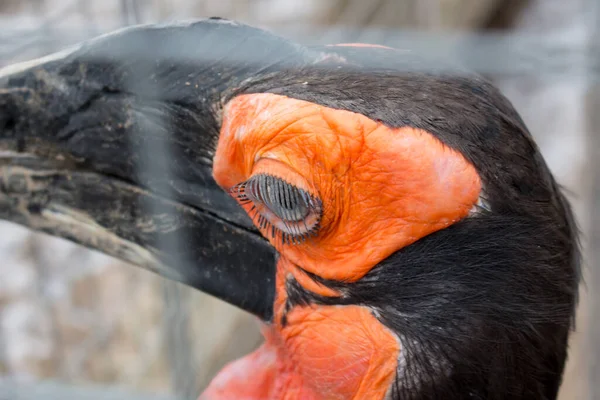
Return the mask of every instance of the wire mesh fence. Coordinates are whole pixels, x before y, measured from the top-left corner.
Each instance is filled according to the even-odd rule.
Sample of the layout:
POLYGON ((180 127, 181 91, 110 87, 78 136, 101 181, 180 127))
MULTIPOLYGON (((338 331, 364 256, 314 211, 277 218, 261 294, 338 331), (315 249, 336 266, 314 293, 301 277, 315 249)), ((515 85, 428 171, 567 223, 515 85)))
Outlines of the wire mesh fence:
MULTIPOLYGON (((593 143, 598 127, 590 125, 588 92, 595 88, 598 71, 598 53, 592 45, 595 41, 594 1, 432 0, 325 1, 277 0, 173 0, 137 1, 48 0, 4 1, 0 3, 0 66, 49 54, 79 42, 128 25, 215 16, 230 18, 271 29, 282 35, 307 44, 350 42, 376 43, 451 59, 490 77, 508 95, 529 126, 559 181, 571 191, 586 247, 592 250, 599 237, 590 235, 597 196, 587 188, 597 182, 593 143)), ((261 337, 254 319, 208 296, 59 239, 46 237, 5 222, 0 225, 0 342, 0 399, 67 398, 113 399, 193 399, 226 362, 249 352, 260 343, 261 337)), ((584 294, 562 394, 563 399, 600 399, 594 385, 600 348, 593 338, 589 315, 600 302, 584 294)), ((140 160, 140 172, 152 176, 169 173, 169 155, 159 141, 141 152, 151 158, 140 160)), ((595 289, 593 258, 588 263, 590 289, 595 289)), ((195 43, 182 43, 175 51, 179 55, 195 43)), ((177 248, 178 242, 161 244, 177 248)))

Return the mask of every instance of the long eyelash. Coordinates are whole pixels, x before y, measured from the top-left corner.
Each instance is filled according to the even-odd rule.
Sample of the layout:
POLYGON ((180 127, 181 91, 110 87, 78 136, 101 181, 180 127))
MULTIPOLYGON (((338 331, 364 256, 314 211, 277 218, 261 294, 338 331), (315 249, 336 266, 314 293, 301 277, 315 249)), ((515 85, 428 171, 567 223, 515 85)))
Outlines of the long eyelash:
POLYGON ((279 233, 282 244, 299 244, 305 241, 311 237, 316 236, 321 226, 321 214, 318 218, 313 227, 309 228, 304 218, 301 222, 305 227, 305 232, 300 232, 299 227, 290 223, 287 219, 291 219, 291 212, 287 210, 292 206, 291 194, 289 189, 283 185, 287 185, 296 189, 304 202, 312 211, 322 212, 322 201, 304 190, 300 189, 278 177, 266 174, 261 174, 237 185, 230 189, 230 193, 240 204, 245 205, 254 201, 248 196, 248 192, 255 194, 258 200, 264 204, 267 193, 267 187, 276 187, 276 197, 278 202, 285 206, 283 212, 285 218, 279 218, 284 225, 291 233, 282 231, 278 228, 267 218, 259 213, 257 206, 254 203, 248 212, 250 217, 257 225, 260 229, 269 233, 274 240, 279 233))

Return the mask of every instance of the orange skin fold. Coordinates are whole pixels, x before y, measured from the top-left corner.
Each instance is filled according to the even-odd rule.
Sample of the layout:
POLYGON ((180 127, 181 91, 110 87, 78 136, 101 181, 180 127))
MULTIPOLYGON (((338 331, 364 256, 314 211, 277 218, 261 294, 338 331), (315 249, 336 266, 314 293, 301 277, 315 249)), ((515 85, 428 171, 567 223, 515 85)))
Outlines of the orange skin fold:
MULTIPOLYGON (((266 228, 262 231, 279 253, 273 323, 263 327, 266 343, 252 354, 227 366, 215 379, 200 399, 310 399, 384 399, 396 375, 402 346, 395 334, 377 320, 369 308, 358 306, 329 306, 315 305, 291 308, 285 315, 288 324, 282 325, 286 298, 286 280, 292 276, 307 290, 325 296, 338 296, 337 292, 313 281, 304 270, 325 279, 351 283, 362 278, 377 264, 400 249, 467 216, 479 197, 481 182, 476 170, 461 154, 445 145, 428 132, 408 127, 391 128, 359 114, 273 94, 239 95, 226 105, 213 171, 216 182, 226 190, 258 173, 275 175, 322 200, 322 218, 316 235, 299 244, 284 244, 279 236, 272 239, 266 228)), ((247 212, 253 204, 242 204, 247 212)))
POLYGON ((374 318, 368 309, 357 306, 335 307, 312 306, 295 308, 286 314, 287 322, 284 328, 281 323, 286 298, 285 285, 287 265, 282 259, 278 264, 277 283, 277 295, 273 326, 263 326, 265 342, 260 348, 251 354, 226 366, 215 379, 199 400, 233 399, 254 400, 311 400, 382 399, 390 386, 395 375, 400 345, 394 335, 374 318))

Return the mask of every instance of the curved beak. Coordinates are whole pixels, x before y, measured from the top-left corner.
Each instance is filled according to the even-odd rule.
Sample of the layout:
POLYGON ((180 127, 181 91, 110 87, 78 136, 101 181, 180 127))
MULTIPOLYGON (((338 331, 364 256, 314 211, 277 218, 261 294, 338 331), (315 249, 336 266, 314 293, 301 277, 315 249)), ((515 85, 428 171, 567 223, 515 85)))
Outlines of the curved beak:
POLYGON ((213 19, 177 25, 136 27, 98 38, 67 51, 42 59, 0 70, 0 217, 52 235, 63 237, 206 292, 267 320, 271 318, 274 293, 275 252, 254 228, 250 220, 236 202, 216 184, 212 176, 212 160, 220 129, 220 107, 225 98, 246 79, 284 64, 301 62, 303 54, 294 45, 263 31, 226 21, 213 19))

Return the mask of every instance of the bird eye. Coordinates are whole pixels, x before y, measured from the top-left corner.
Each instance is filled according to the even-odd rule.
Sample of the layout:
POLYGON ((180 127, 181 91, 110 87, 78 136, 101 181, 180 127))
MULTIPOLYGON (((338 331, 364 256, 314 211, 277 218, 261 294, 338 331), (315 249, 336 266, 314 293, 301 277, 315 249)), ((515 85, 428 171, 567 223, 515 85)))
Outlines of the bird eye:
POLYGON ((308 192, 289 183, 280 178, 266 174, 258 174, 232 188, 230 192, 242 204, 252 203, 249 213, 259 228, 265 231, 274 238, 279 234, 283 243, 298 244, 317 233, 322 213, 322 204, 320 200, 308 192))

